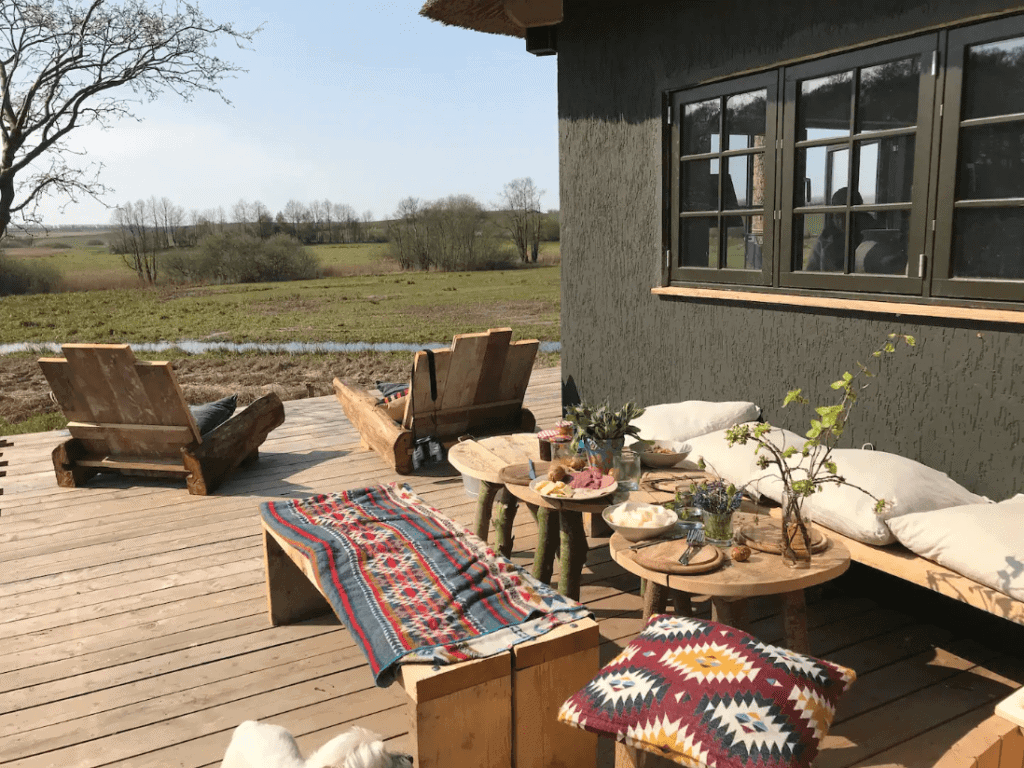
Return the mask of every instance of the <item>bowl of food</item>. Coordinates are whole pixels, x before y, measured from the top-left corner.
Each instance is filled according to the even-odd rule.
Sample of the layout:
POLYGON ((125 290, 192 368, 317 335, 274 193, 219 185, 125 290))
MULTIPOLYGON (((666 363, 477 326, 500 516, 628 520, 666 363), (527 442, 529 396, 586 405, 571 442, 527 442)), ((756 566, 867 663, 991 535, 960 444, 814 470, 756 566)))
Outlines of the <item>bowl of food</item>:
POLYGON ((606 508, 602 513, 602 517, 611 529, 632 543, 658 537, 673 529, 678 524, 678 515, 673 511, 659 505, 633 501, 626 501, 606 508))
POLYGON ((649 468, 664 469, 673 467, 688 456, 692 449, 688 443, 666 440, 657 440, 644 443, 641 447, 641 462, 649 468))

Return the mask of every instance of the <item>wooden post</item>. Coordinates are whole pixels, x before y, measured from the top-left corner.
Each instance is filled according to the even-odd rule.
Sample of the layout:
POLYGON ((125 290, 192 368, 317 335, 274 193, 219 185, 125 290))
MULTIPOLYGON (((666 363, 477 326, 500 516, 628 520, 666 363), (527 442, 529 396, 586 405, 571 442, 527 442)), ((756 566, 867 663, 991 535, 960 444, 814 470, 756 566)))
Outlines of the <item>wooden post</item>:
POLYGON ((475 535, 486 543, 488 539, 492 514, 493 502, 498 491, 501 486, 484 481, 480 481, 480 488, 477 500, 477 506, 475 524, 475 535))
POLYGON ((287 624, 331 613, 332 607, 316 586, 315 576, 307 559, 289 545, 279 541, 267 526, 262 524, 267 598, 270 623, 275 626, 287 624))
POLYGON ((653 615, 664 613, 667 605, 669 589, 665 586, 651 580, 648 580, 644 596, 643 620, 645 624, 653 615))
POLYGON ((712 596, 712 620, 744 631, 748 630, 746 618, 746 610, 747 602, 746 598, 728 598, 716 596, 712 596))
POLYGON ((541 582, 549 584, 552 578, 554 561, 558 548, 560 530, 559 511, 527 504, 527 506, 536 521, 538 530, 538 543, 535 551, 532 575, 541 582))
POLYGON ((99 473, 95 469, 79 466, 76 462, 87 455, 87 451, 78 438, 72 438, 58 444, 53 450, 51 455, 58 487, 77 487, 82 485, 89 479, 99 473))
POLYGON ((588 550, 588 544, 583 526, 582 513, 561 508, 559 512, 559 519, 561 535, 561 546, 559 592, 575 600, 579 600, 581 574, 588 550))
POLYGON ((676 615, 689 617, 692 616, 692 605, 691 594, 677 590, 671 590, 671 596, 676 615))
POLYGON ((795 591, 781 594, 782 611, 783 615, 785 646, 790 649, 802 653, 809 654, 810 650, 806 619, 806 606, 804 590, 795 591))
POLYGON ((514 542, 512 532, 514 521, 518 506, 518 500, 509 492, 505 486, 501 486, 497 496, 497 503, 495 511, 495 545, 497 549, 503 556, 507 557, 511 555, 514 542))

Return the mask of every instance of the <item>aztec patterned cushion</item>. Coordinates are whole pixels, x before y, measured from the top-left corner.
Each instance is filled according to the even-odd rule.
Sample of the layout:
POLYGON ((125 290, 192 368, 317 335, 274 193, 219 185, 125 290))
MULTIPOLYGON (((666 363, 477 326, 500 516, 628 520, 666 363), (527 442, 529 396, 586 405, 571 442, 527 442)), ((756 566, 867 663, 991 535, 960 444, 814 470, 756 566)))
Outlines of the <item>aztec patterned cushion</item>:
POLYGON ((643 632, 632 642, 585 687, 561 705, 559 720, 566 724, 611 737, 633 747, 659 754, 680 765, 718 768, 805 768, 811 763, 833 719, 838 698, 856 678, 853 670, 763 643, 746 633, 716 622, 671 615, 653 616, 643 632))

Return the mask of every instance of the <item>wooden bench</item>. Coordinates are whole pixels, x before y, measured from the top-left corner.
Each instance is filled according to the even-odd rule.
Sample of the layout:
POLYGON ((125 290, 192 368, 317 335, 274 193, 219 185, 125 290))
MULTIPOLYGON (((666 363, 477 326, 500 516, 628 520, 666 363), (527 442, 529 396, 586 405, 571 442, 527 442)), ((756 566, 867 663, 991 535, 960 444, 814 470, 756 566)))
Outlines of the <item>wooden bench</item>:
POLYGON ((40 358, 39 364, 66 419, 72 438, 55 447, 52 456, 57 483, 62 487, 77 487, 99 472, 184 479, 190 494, 205 495, 213 491, 231 471, 258 458, 258 449, 272 430, 284 422, 284 408, 278 396, 270 392, 202 437, 175 378, 171 363, 138 361, 128 345, 63 344, 64 358, 40 358))
POLYGON ((510 432, 532 431, 536 423, 532 413, 522 405, 539 344, 537 340, 511 342, 512 329, 502 328, 480 333, 455 335, 451 349, 417 352, 414 357, 409 396, 401 424, 397 423, 369 392, 352 387, 336 378, 332 381, 335 393, 349 420, 360 434, 362 446, 375 451, 401 475, 413 472, 412 456, 416 440, 425 437, 433 437, 448 446, 465 434, 480 436, 510 432))
MULTIPOLYGON (((435 668, 425 664, 403 664, 398 677, 406 692, 413 754, 417 768, 477 768, 545 768, 558 765, 591 768, 596 765, 596 735, 557 723, 557 710, 564 700, 588 683, 599 670, 599 630, 595 621, 588 619, 560 626, 537 639, 519 644, 498 655, 435 668)), ((332 609, 320 589, 314 566, 302 552, 283 541, 263 522, 263 535, 268 605, 271 625, 286 624, 330 613, 332 609)))

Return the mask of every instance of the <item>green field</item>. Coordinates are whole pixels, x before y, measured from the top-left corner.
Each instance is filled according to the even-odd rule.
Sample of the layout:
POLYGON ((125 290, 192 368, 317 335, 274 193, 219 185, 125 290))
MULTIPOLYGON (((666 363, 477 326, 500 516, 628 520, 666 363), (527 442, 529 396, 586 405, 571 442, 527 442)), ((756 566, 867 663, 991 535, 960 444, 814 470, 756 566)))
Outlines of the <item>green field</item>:
POLYGON ((0 342, 150 342, 189 339, 243 342, 331 341, 344 342, 411 342, 445 341, 454 334, 499 326, 511 326, 519 338, 559 339, 560 266, 544 266, 525 269, 463 273, 410 273, 332 278, 308 281, 203 287, 112 290, 4 297, 5 312, 0 315, 0 342))

